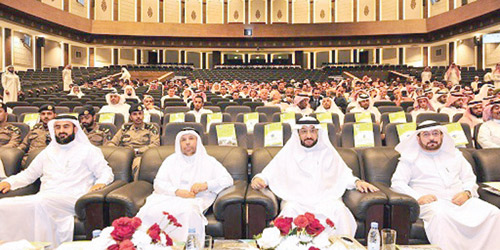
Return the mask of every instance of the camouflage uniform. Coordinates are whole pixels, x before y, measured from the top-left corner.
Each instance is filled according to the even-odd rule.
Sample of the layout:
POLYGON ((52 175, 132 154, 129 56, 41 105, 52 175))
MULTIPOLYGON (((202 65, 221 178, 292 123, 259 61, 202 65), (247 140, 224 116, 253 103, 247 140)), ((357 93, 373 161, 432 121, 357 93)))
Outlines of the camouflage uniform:
POLYGON ((111 132, 108 128, 104 127, 102 127, 97 124, 94 128, 94 129, 89 132, 87 132, 84 128, 83 130, 88 137, 89 141, 95 146, 101 146, 106 145, 108 141, 110 141, 113 137, 111 132))
POLYGON ((0 126, 0 147, 7 148, 15 148, 19 146, 21 142, 21 130, 17 127, 9 123, 6 123, 5 126, 0 126))
POLYGON ((28 154, 34 150, 46 147, 50 143, 51 139, 50 134, 48 128, 44 127, 43 123, 37 123, 24 139, 22 143, 17 147, 22 150, 26 153, 23 158, 22 165, 24 169, 28 166, 25 166, 28 154))

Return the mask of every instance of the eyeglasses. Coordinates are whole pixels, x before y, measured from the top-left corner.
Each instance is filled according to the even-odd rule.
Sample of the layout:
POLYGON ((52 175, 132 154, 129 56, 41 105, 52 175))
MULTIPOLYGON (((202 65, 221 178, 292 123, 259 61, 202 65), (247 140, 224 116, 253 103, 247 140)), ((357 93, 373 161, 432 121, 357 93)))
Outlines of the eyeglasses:
POLYGON ((433 137, 438 137, 442 135, 442 132, 439 130, 434 130, 430 131, 426 131, 419 133, 419 136, 424 138, 428 138, 432 136, 433 137))

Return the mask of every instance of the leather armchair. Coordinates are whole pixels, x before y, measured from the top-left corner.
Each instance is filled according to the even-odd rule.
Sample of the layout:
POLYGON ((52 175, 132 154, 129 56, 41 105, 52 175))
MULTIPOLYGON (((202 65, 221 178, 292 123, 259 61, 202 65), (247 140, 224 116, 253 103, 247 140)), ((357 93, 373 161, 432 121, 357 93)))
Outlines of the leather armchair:
MULTIPOLYGON (((213 145, 205 146, 208 154, 216 158, 225 167, 234 179, 234 185, 222 191, 218 196, 212 206, 205 215, 209 221, 206 227, 206 233, 215 237, 223 237, 227 239, 238 239, 243 237, 243 208, 247 186, 247 172, 248 156, 246 150, 240 147, 221 147, 213 145)), ((125 216, 133 217, 145 203, 147 198, 153 191, 153 182, 160 167, 164 159, 175 152, 174 146, 162 146, 147 150, 142 157, 138 179, 110 193, 105 199, 109 205, 110 221, 125 216)))
POLYGON ((477 180, 480 186, 478 191, 480 198, 500 208, 500 197, 485 190, 483 182, 500 181, 500 168, 497 166, 500 161, 500 148, 492 148, 490 149, 485 149, 477 150, 472 153, 474 159, 476 163, 476 172, 477 180))
MULTIPOLYGON (((133 151, 125 148, 109 147, 102 147, 101 149, 106 160, 113 171, 115 181, 109 185, 102 189, 94 192, 89 192, 78 199, 75 205, 74 240, 83 240, 91 238, 91 234, 94 229, 103 228, 108 225, 107 204, 104 203, 106 195, 113 190, 124 185, 131 180, 131 166, 134 155, 133 151)), ((23 155, 22 151, 15 149, 1 150, 0 156, 4 164, 8 176, 19 172, 20 168, 20 163, 23 155)), ((3 194, 0 194, 0 198, 36 194, 39 190, 39 181, 36 182, 23 188, 3 194)), ((41 149, 28 154, 27 165, 43 150, 41 149)))
MULTIPOLYGON (((387 197, 383 192, 365 193, 361 193, 355 190, 349 190, 344 194, 343 199, 344 204, 350 209, 357 221, 357 229, 355 237, 362 242, 366 242, 366 236, 370 227, 370 222, 377 221, 380 225, 384 225, 384 207, 387 202, 387 197)), ((280 200, 267 188, 261 191, 256 191, 249 187, 246 198, 247 208, 247 237, 252 237, 260 232, 278 215, 280 210, 279 206, 280 200)), ((279 151, 281 148, 272 147, 274 148, 262 148, 254 151, 251 157, 252 168, 251 171, 251 178, 262 171, 265 167, 279 151)), ((353 174, 363 179, 362 173, 362 169, 359 163, 357 154, 353 149, 337 149, 339 153, 348 166, 353 170, 353 174)))

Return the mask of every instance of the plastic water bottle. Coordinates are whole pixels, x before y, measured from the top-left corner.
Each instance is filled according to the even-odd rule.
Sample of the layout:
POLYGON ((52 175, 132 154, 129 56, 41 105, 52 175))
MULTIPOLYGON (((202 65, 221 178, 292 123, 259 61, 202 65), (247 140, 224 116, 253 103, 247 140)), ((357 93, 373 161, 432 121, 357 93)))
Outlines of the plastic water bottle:
POLYGON ((92 239, 98 238, 100 235, 102 231, 100 229, 96 229, 92 231, 92 239))
POLYGON ((378 223, 376 222, 372 222, 371 225, 371 229, 369 230, 368 237, 367 242, 368 240, 368 250, 380 250, 380 245, 381 241, 380 234, 378 228, 378 223))
POLYGON ((199 243, 195 228, 189 228, 188 232, 188 236, 186 242, 185 249, 188 250, 198 250, 199 248, 199 243))

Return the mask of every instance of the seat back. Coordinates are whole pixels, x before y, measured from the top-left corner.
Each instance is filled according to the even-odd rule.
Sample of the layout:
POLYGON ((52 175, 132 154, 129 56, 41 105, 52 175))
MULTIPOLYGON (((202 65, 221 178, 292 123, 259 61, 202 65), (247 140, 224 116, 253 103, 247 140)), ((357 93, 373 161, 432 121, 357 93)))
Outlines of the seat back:
MULTIPOLYGON (((123 124, 127 122, 124 121, 124 117, 123 114, 119 113, 115 113, 114 124, 118 129, 122 128, 123 124)), ((99 121, 100 114, 96 114, 96 121, 99 121)))
POLYGON ((128 182, 132 181, 132 164, 135 154, 133 150, 128 148, 118 147, 112 147, 104 146, 100 148, 110 167, 112 168, 114 176, 114 180, 122 180, 128 182))
POLYGON ((222 112, 221 108, 218 106, 204 106, 204 108, 210 110, 214 113, 217 113, 222 112))
POLYGON ((22 142, 28 133, 29 133, 30 129, 29 125, 26 124, 21 122, 12 122, 11 124, 19 128, 21 132, 21 140, 22 142))
POLYGON ((17 122, 17 116, 14 114, 8 114, 7 121, 8 122, 17 122))
POLYGON ((264 103, 260 102, 254 102, 248 101, 250 102, 243 102, 242 105, 247 106, 249 106, 251 108, 252 112, 256 111, 256 108, 262 106, 264 106, 264 103))
POLYGON ((16 106, 12 109, 12 113, 18 117, 19 118, 22 114, 27 113, 38 113, 39 108, 34 106, 16 106))
MULTIPOLYGON (((261 148, 265 147, 265 125, 270 124, 269 122, 264 122, 266 123, 257 123, 254 128, 254 134, 253 132, 254 138, 253 145, 253 149, 261 148)), ((284 146, 289 139, 290 139, 292 131, 291 128, 290 124, 286 123, 282 123, 283 135, 283 144, 284 146)))
MULTIPOLYGON (((281 147, 274 147, 270 148, 260 148, 254 150, 251 156, 251 165, 252 167, 250 173, 250 180, 257 174, 262 172, 262 171, 269 163, 278 153, 281 149, 281 147)), ((363 178, 360 164, 358 158, 357 154, 353 149, 338 148, 337 151, 346 164, 353 170, 353 174, 358 177, 363 178)))
POLYGON ((111 136, 113 136, 117 133, 118 129, 114 124, 110 123, 98 123, 99 126, 104 128, 109 129, 110 133, 111 131, 111 136))
MULTIPOLYGON (((341 146, 344 148, 351 148, 355 147, 354 138, 354 124, 356 123, 344 123, 342 130, 341 137, 341 146)), ((374 123, 373 125, 374 143, 375 146, 382 146, 381 139, 380 127, 379 125, 374 123)))
POLYGON ((478 139, 478 136, 480 128, 483 123, 478 123, 480 124, 476 124, 474 128, 473 135, 475 147, 477 149, 482 149, 481 145, 480 144, 477 139, 478 139))
MULTIPOLYGON (((387 127, 390 123, 389 115, 390 111, 389 113, 384 113, 381 115, 381 119, 382 133, 385 134, 386 134, 386 131, 387 127)), ((405 113, 406 121, 409 122, 407 123, 412 122, 412 117, 410 113, 405 113)))
POLYGON ((57 114, 66 114, 71 112, 71 109, 70 108, 66 106, 59 105, 55 107, 55 110, 57 114))
MULTIPOLYGON (((259 123, 262 123, 267 122, 267 117, 264 113, 260 113, 258 114, 259 116, 259 123)), ((241 113, 236 116, 236 122, 239 122, 244 123, 244 119, 245 113, 241 113)))
MULTIPOLYGON (((240 180, 247 181, 247 173, 248 155, 246 149, 239 147, 223 147, 212 145, 205 146, 208 155, 212 156, 224 166, 235 180, 240 180)), ((138 179, 153 183, 159 168, 166 158, 175 152, 174 146, 160 146, 148 150, 143 154, 139 171, 138 179)))
POLYGON ((176 113, 187 112, 190 110, 189 107, 185 106, 178 106, 180 107, 174 106, 168 106, 170 107, 165 107, 164 114, 176 113))
MULTIPOLYGON (((340 132, 341 127, 340 124, 340 119, 338 114, 334 113, 330 113, 332 117, 332 120, 333 124, 337 130, 336 132, 340 132)), ((317 117, 317 115, 318 114, 314 113, 310 115, 313 117, 317 117)))
POLYGON ((449 118, 448 114, 440 113, 422 113, 417 115, 416 122, 418 124, 422 122, 427 120, 431 120, 442 123, 447 123, 449 122, 449 118))
POLYGON ((413 107, 414 103, 413 101, 404 101, 400 103, 400 105, 406 113, 407 112, 411 112, 408 109, 408 108, 413 107))
POLYGON ((61 101, 59 104, 59 106, 63 106, 67 107, 71 110, 72 110, 77 106, 81 106, 81 102, 77 101, 61 101))
POLYGON ((198 133, 202 139, 203 141, 204 135, 204 128, 202 124, 193 122, 178 122, 174 123, 168 123, 164 125, 164 132, 160 139, 161 141, 161 145, 175 145, 175 139, 177 134, 185 128, 188 127, 194 128, 198 133))
POLYGON ((478 181, 479 182, 500 181, 500 170, 499 166, 500 158, 500 148, 491 148, 487 149, 475 150, 472 154, 476 163, 476 170, 478 181))
POLYGON ((386 147, 375 147, 358 151, 361 157, 360 157, 364 172, 364 176, 368 182, 381 182, 389 186, 391 185, 391 179, 394 172, 399 161, 400 156, 398 152, 392 148, 386 147))
POLYGON ((223 101, 219 102, 216 105, 221 108, 222 111, 223 109, 223 112, 227 112, 225 111, 227 107, 234 106, 239 106, 239 103, 235 102, 223 101))
POLYGON ((227 106, 224 112, 229 114, 231 117, 231 121, 234 122, 236 121, 238 113, 239 114, 249 113, 251 112, 251 108, 247 106, 227 106))
MULTIPOLYGON (((202 114, 200 122, 203 126, 206 132, 207 130, 207 133, 210 128, 207 128, 207 114, 202 114)), ((231 122, 231 116, 229 114, 225 113, 223 113, 222 122, 231 122)))
MULTIPOLYGON (((274 113, 272 117, 272 122, 281 122, 281 113, 274 113)), ((301 117, 302 119, 302 114, 298 113, 295 113, 295 121, 298 121, 301 117)))
POLYGON ((380 113, 382 114, 386 113, 395 112, 403 111, 403 108, 399 106, 379 106, 377 107, 380 113))
POLYGON ((208 132, 208 145, 218 145, 218 141, 217 128, 216 130, 217 125, 228 124, 234 124, 234 125, 236 136, 238 147, 248 148, 247 143, 247 131, 246 124, 242 123, 221 122, 223 123, 212 123, 208 132))
POLYGON ((255 108, 256 113, 257 112, 266 114, 267 118, 268 118, 268 122, 272 122, 273 116, 276 113, 281 113, 281 109, 280 107, 272 106, 259 106, 255 108))
POLYGON ((458 113, 454 115, 452 119, 452 122, 457 122, 463 117, 463 113, 458 113))
MULTIPOLYGON (((83 110, 83 106, 76 106, 75 108, 74 106, 73 113, 77 113, 78 114, 83 110)), ((100 108, 96 106, 93 106, 93 108, 95 112, 96 115, 99 112, 100 108)))
MULTIPOLYGON (((391 101, 375 101, 373 105, 378 108, 382 106, 396 106, 396 103, 391 101)), ((383 112, 381 111, 380 111, 381 113, 383 112)))
MULTIPOLYGON (((184 116, 184 122, 195 122, 195 116, 192 114, 185 113, 184 116)), ((171 123, 170 120, 170 114, 174 114, 172 113, 168 113, 164 115, 163 120, 163 126, 164 128, 167 124, 171 123)))
MULTIPOLYGON (((344 117, 344 123, 354 123, 356 122, 355 115, 357 113, 346 113, 344 117)), ((371 115, 371 119, 374 124, 376 121, 375 116, 372 112, 371 115)))
POLYGON ((2 161, 6 176, 10 176, 19 173, 21 170, 21 163, 24 153, 22 150, 15 148, 2 148, 0 151, 0 160, 2 161))

